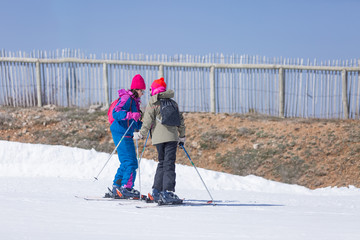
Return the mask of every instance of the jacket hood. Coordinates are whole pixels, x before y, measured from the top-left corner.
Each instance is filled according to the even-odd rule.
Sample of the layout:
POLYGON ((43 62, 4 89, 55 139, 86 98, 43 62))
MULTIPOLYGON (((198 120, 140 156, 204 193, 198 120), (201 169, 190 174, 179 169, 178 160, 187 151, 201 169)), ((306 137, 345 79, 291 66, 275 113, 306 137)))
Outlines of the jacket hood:
POLYGON ((115 110, 119 110, 125 103, 130 97, 135 100, 136 104, 138 110, 140 110, 140 98, 134 98, 134 94, 129 90, 122 89, 118 90, 119 98, 121 99, 121 103, 117 106, 115 110))
POLYGON ((158 98, 173 98, 174 96, 174 91, 172 90, 167 90, 163 92, 162 92, 156 95, 158 95, 158 98))
POLYGON ((159 98, 173 98, 174 96, 174 91, 172 90, 167 90, 164 92, 162 92, 150 97, 149 102, 150 102, 154 103, 158 101, 159 98))

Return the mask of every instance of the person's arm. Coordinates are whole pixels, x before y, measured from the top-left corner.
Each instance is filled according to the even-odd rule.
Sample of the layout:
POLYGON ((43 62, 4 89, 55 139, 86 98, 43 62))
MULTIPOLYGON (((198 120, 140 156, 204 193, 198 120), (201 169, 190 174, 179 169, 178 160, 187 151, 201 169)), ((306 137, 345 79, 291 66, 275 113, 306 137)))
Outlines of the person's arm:
POLYGON ((129 112, 130 108, 130 104, 127 103, 127 102, 129 99, 129 97, 123 96, 119 99, 118 103, 113 110, 113 112, 112 114, 114 119, 118 121, 126 120, 127 114, 129 112))
POLYGON ((155 106, 149 102, 147 106, 143 117, 143 121, 142 126, 140 130, 140 134, 143 136, 146 136, 148 132, 151 128, 154 122, 156 116, 155 111, 155 106))
POLYGON ((180 126, 178 127, 179 137, 181 138, 185 138, 185 122, 183 116, 184 115, 180 112, 179 111, 180 119, 180 126))

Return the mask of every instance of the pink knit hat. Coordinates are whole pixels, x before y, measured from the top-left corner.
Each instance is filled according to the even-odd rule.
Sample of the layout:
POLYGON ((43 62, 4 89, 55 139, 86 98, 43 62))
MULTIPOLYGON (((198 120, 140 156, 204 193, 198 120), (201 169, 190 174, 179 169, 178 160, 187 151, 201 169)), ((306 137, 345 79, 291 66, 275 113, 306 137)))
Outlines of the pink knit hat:
POLYGON ((139 74, 138 74, 133 77, 130 89, 138 89, 145 90, 146 88, 146 87, 143 77, 139 74))
POLYGON ((166 87, 167 87, 166 83, 164 82, 164 78, 159 78, 161 79, 154 80, 154 81, 151 86, 152 95, 155 95, 161 92, 162 92, 166 91, 166 87))

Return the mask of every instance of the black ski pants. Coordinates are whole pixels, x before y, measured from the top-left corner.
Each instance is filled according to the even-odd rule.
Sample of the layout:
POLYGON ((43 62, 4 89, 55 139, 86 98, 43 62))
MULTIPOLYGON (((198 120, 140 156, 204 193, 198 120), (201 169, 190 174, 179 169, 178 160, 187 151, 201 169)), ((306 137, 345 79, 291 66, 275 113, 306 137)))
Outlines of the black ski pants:
POLYGON ((175 191, 176 177, 175 169, 176 153, 178 141, 173 141, 171 142, 166 142, 155 145, 157 149, 158 155, 158 163, 156 173, 154 179, 154 183, 153 188, 159 191, 175 191))

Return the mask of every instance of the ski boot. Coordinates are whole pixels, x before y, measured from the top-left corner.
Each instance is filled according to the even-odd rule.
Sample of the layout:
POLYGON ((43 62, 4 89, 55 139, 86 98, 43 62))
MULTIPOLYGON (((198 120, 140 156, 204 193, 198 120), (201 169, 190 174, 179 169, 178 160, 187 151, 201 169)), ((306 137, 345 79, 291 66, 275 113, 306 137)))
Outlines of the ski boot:
MULTIPOLYGON (((136 200, 140 199, 140 193, 139 191, 134 189, 135 188, 127 188, 124 186, 122 186, 122 187, 116 190, 117 194, 119 198, 129 199, 133 199, 136 200)), ((141 199, 144 200, 146 200, 146 196, 145 195, 141 195, 141 199)))
MULTIPOLYGON (((134 189, 126 188, 124 186, 122 187, 116 186, 118 185, 113 185, 112 191, 109 187, 108 190, 109 192, 105 194, 104 198, 126 199, 129 199, 138 200, 140 196, 140 192, 134 189)), ((141 199, 147 201, 147 202, 149 201, 148 199, 145 195, 141 195, 141 199)))
POLYGON ((148 200, 149 198, 148 202, 154 202, 158 203, 158 202, 160 199, 160 193, 157 189, 153 189, 152 194, 148 193, 148 200))
POLYGON ((160 192, 160 195, 158 203, 160 205, 167 205, 178 204, 182 204, 183 200, 178 197, 174 192, 168 191, 164 191, 160 192))
POLYGON ((104 198, 119 198, 118 193, 117 195, 117 190, 121 189, 120 188, 119 186, 115 185, 114 186, 113 184, 112 189, 108 188, 108 192, 106 193, 105 194, 104 198))

